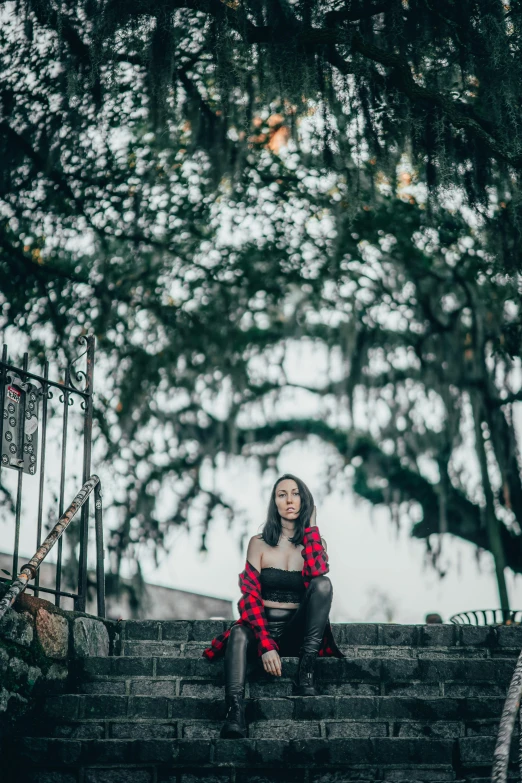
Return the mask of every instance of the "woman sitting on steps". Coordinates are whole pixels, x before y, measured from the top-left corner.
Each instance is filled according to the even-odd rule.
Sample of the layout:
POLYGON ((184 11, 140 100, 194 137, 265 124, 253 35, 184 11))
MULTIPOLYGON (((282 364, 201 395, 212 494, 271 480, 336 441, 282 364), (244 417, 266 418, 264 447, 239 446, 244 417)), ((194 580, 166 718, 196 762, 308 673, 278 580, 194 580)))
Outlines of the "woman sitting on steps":
POLYGON ((325 542, 315 524, 316 511, 311 493, 303 482, 293 475, 284 474, 275 484, 271 495, 266 522, 260 535, 253 536, 249 542, 245 570, 238 576, 242 596, 238 605, 240 617, 229 629, 214 639, 203 655, 211 660, 225 654, 225 693, 227 709, 226 720, 221 732, 221 738, 245 738, 247 733, 244 693, 248 659, 258 655, 266 672, 275 676, 282 676, 282 656, 299 656, 297 680, 294 684, 294 695, 315 696, 314 670, 316 655, 343 657, 333 638, 329 617, 333 588, 327 575, 329 568, 325 542))

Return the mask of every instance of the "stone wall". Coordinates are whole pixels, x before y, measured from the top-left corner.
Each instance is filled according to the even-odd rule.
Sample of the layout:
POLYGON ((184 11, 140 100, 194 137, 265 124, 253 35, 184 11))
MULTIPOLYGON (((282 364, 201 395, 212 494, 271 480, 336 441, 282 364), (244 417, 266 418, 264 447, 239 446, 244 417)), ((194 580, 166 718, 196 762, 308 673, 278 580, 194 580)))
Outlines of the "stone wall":
POLYGON ((24 594, 0 621, 0 737, 10 734, 23 718, 28 718, 37 696, 62 692, 70 687, 71 663, 79 658, 90 656, 105 656, 112 654, 118 642, 118 624, 113 621, 106 621, 82 613, 62 610, 47 601, 24 594))

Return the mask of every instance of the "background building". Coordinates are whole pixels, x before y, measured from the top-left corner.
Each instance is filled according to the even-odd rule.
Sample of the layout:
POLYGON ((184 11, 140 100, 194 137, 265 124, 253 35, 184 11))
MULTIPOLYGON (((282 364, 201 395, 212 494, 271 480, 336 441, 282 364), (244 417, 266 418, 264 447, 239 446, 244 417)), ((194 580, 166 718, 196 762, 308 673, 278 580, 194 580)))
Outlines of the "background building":
MULTIPOLYGON (((106 596, 107 618, 114 619, 207 619, 217 618, 232 619, 233 615, 232 600, 146 583, 139 590, 132 580, 120 579, 117 594, 109 589, 106 596)), ((56 565, 45 561, 40 568, 40 586, 54 588, 56 565)), ((2 576, 8 578, 12 568, 12 555, 0 552, 0 571, 2 576)), ((91 589, 89 593, 86 609, 88 613, 96 614, 96 599, 95 590, 91 589)), ((71 598, 62 598, 61 606, 65 609, 73 609, 73 603, 71 598)), ((42 592, 39 597, 53 601, 53 595, 42 592)), ((31 558, 20 557, 19 566, 31 558)), ((65 591, 72 588, 64 587, 65 591)))

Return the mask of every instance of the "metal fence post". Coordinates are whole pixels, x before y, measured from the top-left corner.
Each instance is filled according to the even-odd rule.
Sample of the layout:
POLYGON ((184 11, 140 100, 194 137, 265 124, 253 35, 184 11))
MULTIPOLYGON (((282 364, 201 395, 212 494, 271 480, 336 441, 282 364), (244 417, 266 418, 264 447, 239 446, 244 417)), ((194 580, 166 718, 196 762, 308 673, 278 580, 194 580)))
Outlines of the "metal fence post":
MULTIPOLYGON (((93 334, 79 339, 87 343, 86 380, 86 386, 87 396, 85 400, 83 469, 82 481, 85 482, 90 474, 91 466, 92 438, 93 408, 93 392, 95 345, 95 338, 93 334)), ((79 565, 77 611, 85 611, 87 592, 87 566, 89 501, 87 500, 81 511, 79 565)))

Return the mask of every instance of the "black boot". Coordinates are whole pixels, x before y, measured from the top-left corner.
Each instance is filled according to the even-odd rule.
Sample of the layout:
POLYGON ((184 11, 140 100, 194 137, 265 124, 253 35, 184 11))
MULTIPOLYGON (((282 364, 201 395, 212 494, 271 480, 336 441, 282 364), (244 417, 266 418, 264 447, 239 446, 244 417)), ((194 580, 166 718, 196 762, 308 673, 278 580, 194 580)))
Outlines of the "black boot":
POLYGON ((234 739, 245 738, 247 735, 247 727, 245 715, 245 700, 242 693, 226 695, 226 702, 227 710, 224 724, 221 730, 220 737, 234 739))
POLYGON ((314 685, 314 676, 315 660, 318 654, 314 652, 312 653, 303 653, 300 657, 297 678, 294 684, 293 695, 308 696, 314 696, 318 695, 314 685))

